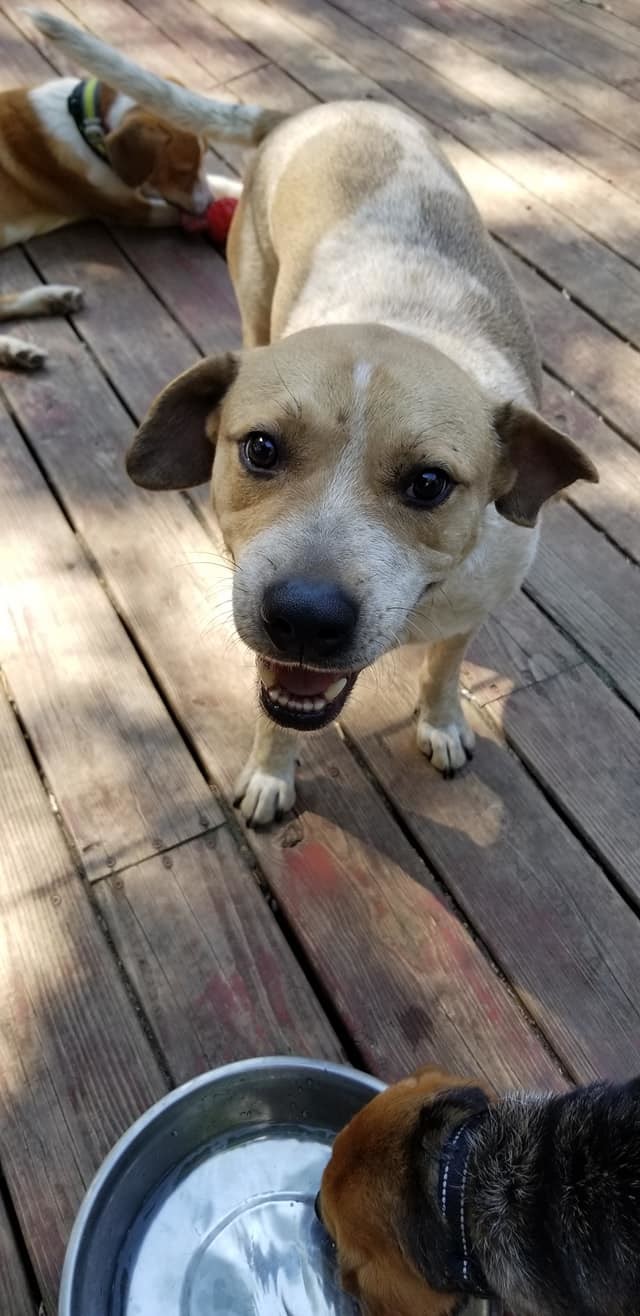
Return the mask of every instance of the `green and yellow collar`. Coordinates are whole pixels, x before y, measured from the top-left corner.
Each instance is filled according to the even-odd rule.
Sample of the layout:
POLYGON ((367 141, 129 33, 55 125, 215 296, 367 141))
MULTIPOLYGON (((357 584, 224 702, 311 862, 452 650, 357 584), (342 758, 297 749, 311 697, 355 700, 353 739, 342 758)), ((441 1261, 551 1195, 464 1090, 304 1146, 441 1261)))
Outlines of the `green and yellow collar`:
POLYGON ((99 158, 108 163, 108 158, 105 146, 105 131, 100 112, 100 82, 96 77, 81 80, 73 89, 68 98, 68 109, 80 133, 90 148, 99 158))

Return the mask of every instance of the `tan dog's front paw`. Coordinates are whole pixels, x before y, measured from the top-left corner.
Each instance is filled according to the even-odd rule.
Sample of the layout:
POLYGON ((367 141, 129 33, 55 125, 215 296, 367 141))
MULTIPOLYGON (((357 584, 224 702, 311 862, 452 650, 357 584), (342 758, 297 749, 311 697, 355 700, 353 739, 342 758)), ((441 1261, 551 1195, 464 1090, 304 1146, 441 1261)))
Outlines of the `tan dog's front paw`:
POLYGON ((256 767, 251 758, 237 782, 235 803, 249 827, 266 826, 280 819, 284 813, 292 809, 295 801, 295 774, 294 767, 276 772, 256 767))
POLYGON ((435 725, 430 722, 427 712, 419 710, 416 736, 418 747, 431 762, 434 767, 446 777, 451 777, 465 766, 468 759, 472 758, 475 744, 475 734, 467 723, 461 710, 456 719, 443 725, 435 725))

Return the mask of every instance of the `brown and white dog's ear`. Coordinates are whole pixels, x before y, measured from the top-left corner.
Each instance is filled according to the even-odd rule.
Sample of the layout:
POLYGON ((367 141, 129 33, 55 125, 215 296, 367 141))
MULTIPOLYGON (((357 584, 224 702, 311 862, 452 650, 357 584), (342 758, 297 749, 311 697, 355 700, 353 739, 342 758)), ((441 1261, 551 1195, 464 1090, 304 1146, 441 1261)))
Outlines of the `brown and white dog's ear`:
POLYGON ((494 427, 501 443, 500 482, 503 486, 495 500, 497 510, 506 518, 524 526, 535 526, 542 505, 550 498, 580 478, 594 483, 599 481, 597 469, 591 461, 570 438, 544 421, 537 413, 513 404, 507 404, 500 407, 494 415, 494 427))
POLYGON ((147 181, 154 172, 160 151, 165 148, 170 139, 170 133, 159 124, 138 119, 125 117, 120 126, 106 136, 105 147, 111 165, 114 171, 127 186, 138 187, 147 181))
POLYGON ((151 490, 184 489, 206 483, 210 478, 213 464, 216 430, 214 413, 237 374, 238 356, 230 352, 207 358, 174 379, 155 400, 137 432, 127 454, 126 463, 127 473, 136 484, 151 490))

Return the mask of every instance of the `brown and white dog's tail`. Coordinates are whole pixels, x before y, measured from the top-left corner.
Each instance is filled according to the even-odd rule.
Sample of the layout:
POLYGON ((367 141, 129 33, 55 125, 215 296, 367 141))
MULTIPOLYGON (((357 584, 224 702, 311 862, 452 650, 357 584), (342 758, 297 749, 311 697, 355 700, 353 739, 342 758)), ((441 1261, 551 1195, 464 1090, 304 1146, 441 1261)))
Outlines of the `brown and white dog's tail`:
POLYGON ((227 103, 192 92, 146 70, 91 34, 66 21, 44 11, 28 8, 27 12, 38 30, 50 40, 57 43, 67 54, 75 56, 81 65, 159 115, 212 141, 221 140, 249 145, 259 143, 273 127, 287 117, 285 113, 247 104, 227 103))

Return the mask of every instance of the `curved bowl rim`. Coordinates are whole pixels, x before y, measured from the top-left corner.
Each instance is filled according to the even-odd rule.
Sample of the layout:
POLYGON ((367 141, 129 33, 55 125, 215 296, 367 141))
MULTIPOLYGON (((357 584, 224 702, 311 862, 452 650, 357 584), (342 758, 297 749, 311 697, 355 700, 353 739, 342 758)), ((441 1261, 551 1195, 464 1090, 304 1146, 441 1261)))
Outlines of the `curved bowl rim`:
POLYGON ((140 1115, 120 1137, 107 1155, 88 1186, 72 1228, 66 1250, 62 1273, 58 1303, 58 1316, 75 1316, 71 1305, 73 1281, 87 1222, 95 1202, 117 1163, 146 1127, 185 1097, 216 1082, 245 1073, 268 1069, 296 1068, 339 1078, 356 1077, 370 1085, 372 1097, 385 1089, 387 1085, 376 1077, 350 1065, 304 1057, 275 1055, 237 1061, 205 1072, 172 1089, 140 1115))

